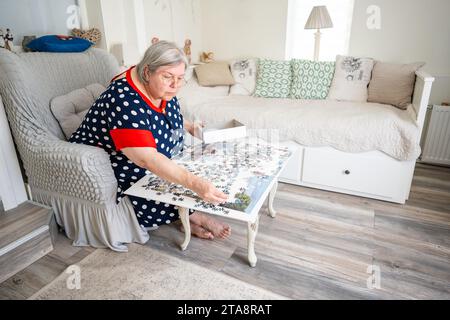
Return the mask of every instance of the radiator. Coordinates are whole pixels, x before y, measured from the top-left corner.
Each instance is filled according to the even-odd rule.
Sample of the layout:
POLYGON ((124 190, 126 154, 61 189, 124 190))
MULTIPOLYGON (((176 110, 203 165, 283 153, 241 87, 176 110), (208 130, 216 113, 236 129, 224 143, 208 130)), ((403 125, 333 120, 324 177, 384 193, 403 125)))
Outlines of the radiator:
POLYGON ((450 165, 450 106, 444 106, 434 105, 431 112, 430 122, 429 122, 423 149, 421 160, 423 162, 447 165, 450 165))

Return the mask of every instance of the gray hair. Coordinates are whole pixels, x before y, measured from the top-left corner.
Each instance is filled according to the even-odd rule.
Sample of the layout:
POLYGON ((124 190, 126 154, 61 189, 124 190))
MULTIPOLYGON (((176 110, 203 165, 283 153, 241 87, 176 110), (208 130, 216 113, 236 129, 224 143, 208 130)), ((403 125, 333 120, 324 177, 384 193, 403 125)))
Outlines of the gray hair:
POLYGON ((137 64, 136 68, 139 79, 141 82, 146 83, 147 81, 144 72, 146 65, 151 73, 155 72, 159 67, 177 65, 184 62, 186 68, 188 66, 188 62, 187 58, 184 53, 175 43, 166 41, 159 41, 148 48, 144 55, 143 59, 137 64))

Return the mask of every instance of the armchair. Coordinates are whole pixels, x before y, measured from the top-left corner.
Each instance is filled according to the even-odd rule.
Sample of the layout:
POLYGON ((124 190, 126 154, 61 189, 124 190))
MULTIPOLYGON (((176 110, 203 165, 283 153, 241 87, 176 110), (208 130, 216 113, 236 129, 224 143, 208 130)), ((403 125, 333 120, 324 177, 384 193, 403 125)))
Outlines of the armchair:
POLYGON ((52 207, 55 213, 57 222, 64 230, 75 246, 108 247, 116 251, 127 251, 126 243, 136 242, 145 243, 148 239, 148 233, 140 227, 131 204, 127 198, 116 204, 117 183, 110 164, 108 154, 101 149, 92 146, 72 144, 67 141, 58 123, 50 111, 50 102, 53 97, 59 96, 94 83, 107 85, 112 77, 119 72, 119 66, 114 57, 103 50, 93 48, 81 53, 24 53, 16 54, 0 48, 0 92, 17 148, 21 158, 33 199, 38 202, 52 207))

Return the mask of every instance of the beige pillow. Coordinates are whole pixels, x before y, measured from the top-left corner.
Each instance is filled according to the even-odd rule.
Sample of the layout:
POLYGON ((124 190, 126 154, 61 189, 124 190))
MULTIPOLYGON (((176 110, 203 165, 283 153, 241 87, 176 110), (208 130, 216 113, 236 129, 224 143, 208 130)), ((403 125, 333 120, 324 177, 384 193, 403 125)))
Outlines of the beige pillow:
POLYGON ((103 85, 97 83, 89 85, 85 88, 75 90, 65 95, 53 98, 50 103, 50 107, 53 114, 59 123, 67 139, 71 137, 72 133, 76 131, 81 124, 86 114, 95 101, 106 89, 103 85))
POLYGON ((415 72, 426 63, 421 62, 406 64, 400 64, 386 63, 377 61, 372 72, 372 78, 369 84, 368 91, 368 102, 372 102, 392 105, 398 108, 405 110, 412 100, 412 96, 415 82, 415 72))
POLYGON ((213 86, 234 85, 235 83, 234 79, 231 73, 230 68, 228 63, 224 61, 215 61, 209 63, 201 64, 195 68, 195 72, 197 76, 198 82, 201 86, 213 86))

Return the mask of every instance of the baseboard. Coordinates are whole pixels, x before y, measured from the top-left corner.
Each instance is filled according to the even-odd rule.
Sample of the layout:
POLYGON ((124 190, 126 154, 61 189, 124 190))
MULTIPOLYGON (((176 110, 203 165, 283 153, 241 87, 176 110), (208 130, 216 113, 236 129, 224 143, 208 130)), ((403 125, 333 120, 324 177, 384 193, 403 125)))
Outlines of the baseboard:
POLYGON ((434 166, 441 167, 449 168, 450 167, 450 163, 443 163, 435 162, 424 160, 423 161, 420 157, 417 161, 417 163, 434 166))

